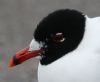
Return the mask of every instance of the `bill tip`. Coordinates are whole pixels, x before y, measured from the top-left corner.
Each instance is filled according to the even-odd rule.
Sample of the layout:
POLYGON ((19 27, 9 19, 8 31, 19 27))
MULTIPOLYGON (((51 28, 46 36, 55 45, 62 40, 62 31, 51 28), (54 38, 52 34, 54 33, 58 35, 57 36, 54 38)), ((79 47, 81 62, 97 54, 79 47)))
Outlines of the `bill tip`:
POLYGON ((13 63, 13 59, 11 59, 8 65, 9 68, 11 68, 15 66, 14 61, 13 63))

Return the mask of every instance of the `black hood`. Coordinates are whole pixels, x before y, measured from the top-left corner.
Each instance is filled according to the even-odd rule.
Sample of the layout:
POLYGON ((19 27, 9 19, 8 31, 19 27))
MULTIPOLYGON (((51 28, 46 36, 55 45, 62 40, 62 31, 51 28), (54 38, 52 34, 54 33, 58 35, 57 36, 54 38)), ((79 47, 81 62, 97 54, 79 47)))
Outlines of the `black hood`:
POLYGON ((38 24, 36 29, 34 33, 34 36, 37 42, 38 40, 39 44, 41 42, 44 44, 43 47, 45 50, 45 54, 42 54, 42 59, 40 61, 42 65, 46 65, 51 63, 56 60, 68 53, 76 49, 77 47, 80 43, 83 37, 85 29, 85 17, 82 13, 75 10, 63 9, 59 10, 58 10, 52 13, 47 16, 38 24), (58 38, 58 40, 63 37, 65 38, 63 42, 55 42, 55 35, 57 35, 57 33, 62 33, 62 34, 59 39, 59 35, 56 39, 58 38))

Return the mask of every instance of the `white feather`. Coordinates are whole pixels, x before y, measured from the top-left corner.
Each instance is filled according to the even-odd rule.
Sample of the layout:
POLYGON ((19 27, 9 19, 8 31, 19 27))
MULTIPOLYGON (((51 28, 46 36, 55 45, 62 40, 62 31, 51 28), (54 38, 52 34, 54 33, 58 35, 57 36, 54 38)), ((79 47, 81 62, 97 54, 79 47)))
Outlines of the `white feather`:
POLYGON ((40 49, 39 43, 33 38, 29 46, 29 51, 38 50, 40 49))

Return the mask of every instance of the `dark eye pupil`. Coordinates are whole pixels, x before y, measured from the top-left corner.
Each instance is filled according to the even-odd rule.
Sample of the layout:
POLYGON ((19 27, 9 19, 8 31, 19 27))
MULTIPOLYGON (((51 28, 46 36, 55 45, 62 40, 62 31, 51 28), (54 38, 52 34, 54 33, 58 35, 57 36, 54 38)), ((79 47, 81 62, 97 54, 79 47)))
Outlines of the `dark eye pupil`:
POLYGON ((61 35, 55 35, 54 38, 56 40, 60 40, 64 37, 61 35))
POLYGON ((63 34, 61 33, 56 33, 53 37, 53 41, 57 42, 57 43, 62 41, 64 38, 63 34))

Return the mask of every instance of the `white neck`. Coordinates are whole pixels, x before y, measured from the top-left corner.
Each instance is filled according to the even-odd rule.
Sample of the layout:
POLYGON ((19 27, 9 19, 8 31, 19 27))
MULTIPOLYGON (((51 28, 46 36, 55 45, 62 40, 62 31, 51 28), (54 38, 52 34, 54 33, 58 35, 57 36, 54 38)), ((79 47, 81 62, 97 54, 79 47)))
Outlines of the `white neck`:
POLYGON ((98 48, 100 51, 100 37, 99 39, 100 31, 100 26, 99 28, 100 24, 100 18, 99 17, 97 18, 88 18, 86 15, 86 24, 85 33, 82 41, 78 47, 77 50, 78 50, 82 51, 80 50, 84 51, 82 50, 90 52, 95 52, 98 48))

